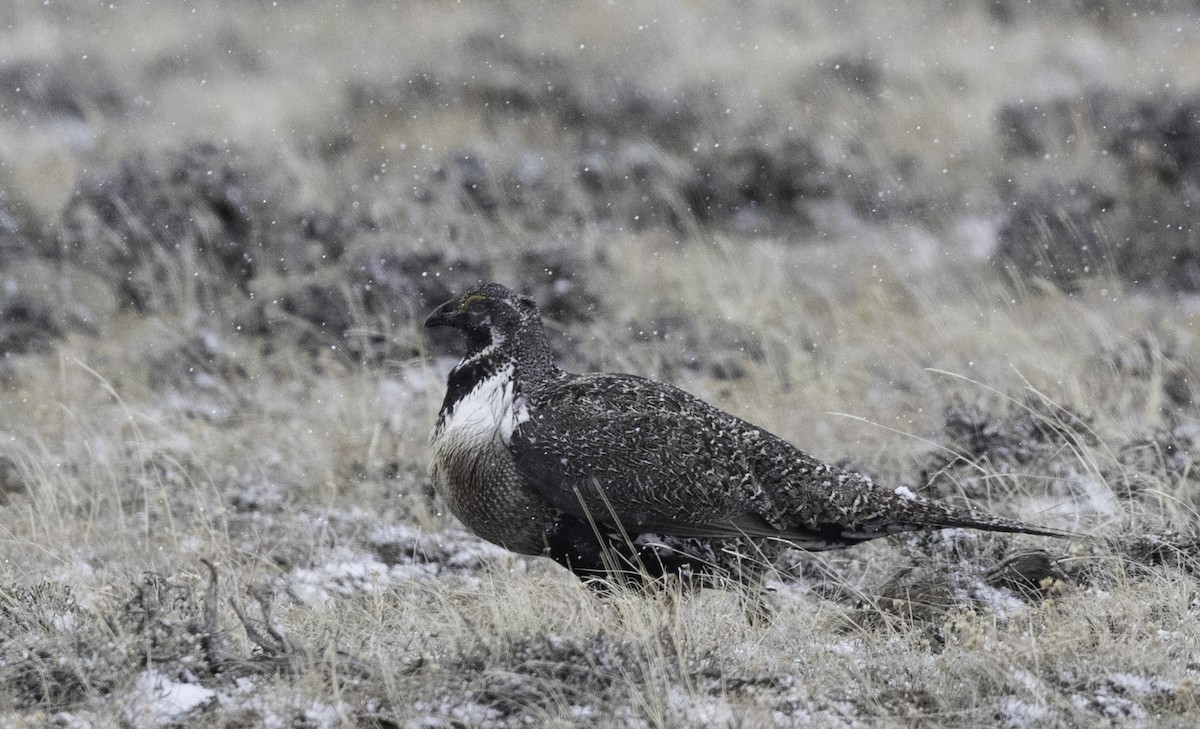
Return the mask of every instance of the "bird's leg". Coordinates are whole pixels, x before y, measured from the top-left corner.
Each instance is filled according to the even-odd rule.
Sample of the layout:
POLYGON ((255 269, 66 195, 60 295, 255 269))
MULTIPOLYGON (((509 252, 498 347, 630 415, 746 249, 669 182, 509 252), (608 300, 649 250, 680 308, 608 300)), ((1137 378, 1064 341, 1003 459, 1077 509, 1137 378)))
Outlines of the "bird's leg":
POLYGON ((546 554, 585 581, 594 589, 606 591, 618 583, 636 591, 645 591, 662 583, 664 577, 675 577, 683 587, 690 587, 701 584, 707 575, 704 564, 684 554, 663 548, 651 542, 632 541, 623 534, 614 530, 606 530, 580 519, 564 515, 546 535, 546 554))

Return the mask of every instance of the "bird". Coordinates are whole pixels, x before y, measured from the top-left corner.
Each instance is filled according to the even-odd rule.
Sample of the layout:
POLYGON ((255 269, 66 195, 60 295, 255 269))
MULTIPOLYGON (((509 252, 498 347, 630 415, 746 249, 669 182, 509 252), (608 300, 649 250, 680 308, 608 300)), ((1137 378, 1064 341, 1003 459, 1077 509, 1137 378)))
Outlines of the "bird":
POLYGON ((572 374, 556 366, 536 301, 497 283, 480 283, 431 311, 425 327, 451 327, 465 338, 466 354, 449 372, 446 391, 430 439, 432 484, 451 512, 473 533, 512 552, 552 558, 589 584, 637 586, 672 576, 708 584, 755 581, 787 549, 814 551, 842 548, 898 533, 956 528, 1068 538, 1071 534, 925 498, 902 486, 888 489, 865 475, 815 459, 784 439, 669 384, 631 374, 606 373, 572 374))

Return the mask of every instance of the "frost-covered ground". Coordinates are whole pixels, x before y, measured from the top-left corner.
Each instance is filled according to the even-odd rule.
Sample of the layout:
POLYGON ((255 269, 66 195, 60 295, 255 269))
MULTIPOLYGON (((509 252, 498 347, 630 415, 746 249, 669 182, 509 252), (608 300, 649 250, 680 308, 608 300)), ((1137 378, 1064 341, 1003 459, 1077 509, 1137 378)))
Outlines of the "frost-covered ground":
POLYGON ((0 1, 0 584, 0 725, 33 727, 852 726, 1194 726, 1200 723, 1197 490, 1200 252, 1200 23, 1194 3, 790 3, 321 3, 95 4, 0 1), (630 371, 672 381, 823 456, 889 484, 1096 537, 1065 541, 959 532, 897 537, 838 553, 789 555, 762 590, 596 594, 547 561, 513 556, 466 533, 432 496, 425 445, 458 344, 419 326, 430 307, 479 279, 504 280, 542 302, 558 356, 569 369, 630 371))

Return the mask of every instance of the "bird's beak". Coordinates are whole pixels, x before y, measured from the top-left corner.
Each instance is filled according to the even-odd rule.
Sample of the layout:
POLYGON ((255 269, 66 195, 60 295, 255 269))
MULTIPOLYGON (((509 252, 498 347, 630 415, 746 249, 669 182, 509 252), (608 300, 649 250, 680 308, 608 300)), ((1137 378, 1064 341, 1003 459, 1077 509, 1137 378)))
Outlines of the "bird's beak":
POLYGON ((462 315, 459 299, 453 299, 439 306, 426 318, 424 326, 428 328, 443 326, 456 326, 462 315))

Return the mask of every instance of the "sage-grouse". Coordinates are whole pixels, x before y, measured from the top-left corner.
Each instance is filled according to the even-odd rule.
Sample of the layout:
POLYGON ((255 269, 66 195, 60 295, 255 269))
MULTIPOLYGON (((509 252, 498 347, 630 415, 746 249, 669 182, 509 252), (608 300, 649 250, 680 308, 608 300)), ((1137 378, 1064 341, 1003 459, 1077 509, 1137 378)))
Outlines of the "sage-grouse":
POLYGON ((711 579, 719 575, 747 581, 789 546, 811 551, 838 548, 900 532, 957 527, 1061 537, 1067 534, 917 497, 908 488, 884 489, 865 476, 818 461, 782 439, 670 385, 627 374, 570 374, 555 366, 535 301, 492 282, 477 286, 434 310, 424 324, 457 328, 466 337, 467 354, 449 375, 448 387, 431 440, 433 484, 452 512, 475 534, 517 553, 549 556, 582 577, 614 577, 630 583, 673 573, 711 579))

